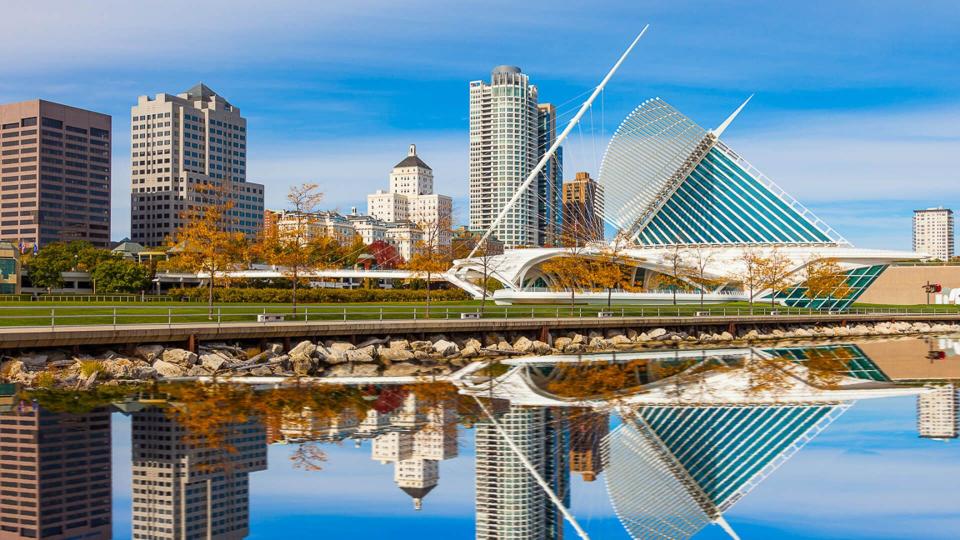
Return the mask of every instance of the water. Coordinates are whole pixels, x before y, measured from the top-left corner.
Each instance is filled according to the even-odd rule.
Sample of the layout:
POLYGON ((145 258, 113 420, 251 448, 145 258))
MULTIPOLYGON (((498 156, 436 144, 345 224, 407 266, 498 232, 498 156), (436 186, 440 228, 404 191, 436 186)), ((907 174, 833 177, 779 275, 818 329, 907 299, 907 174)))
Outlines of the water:
POLYGON ((578 538, 577 526, 591 538, 727 538, 729 530, 746 538, 956 538, 960 526, 960 446, 956 437, 956 390, 946 385, 960 381, 960 343, 947 338, 916 338, 801 347, 676 351, 598 356, 589 361, 564 358, 497 366, 452 383, 429 381, 403 386, 253 388, 239 385, 103 388, 83 393, 36 391, 0 417, 0 538, 39 537, 62 538, 292 538, 347 534, 353 537, 520 538, 578 538), (552 501, 551 491, 569 511, 576 528, 552 501))

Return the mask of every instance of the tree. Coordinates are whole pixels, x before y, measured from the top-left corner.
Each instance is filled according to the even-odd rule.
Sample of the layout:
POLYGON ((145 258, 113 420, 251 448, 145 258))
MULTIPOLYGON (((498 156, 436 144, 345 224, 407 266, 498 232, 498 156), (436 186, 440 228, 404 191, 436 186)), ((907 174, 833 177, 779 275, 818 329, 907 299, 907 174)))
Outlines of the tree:
POLYGON ((805 295, 810 301, 810 306, 814 307, 814 301, 820 300, 819 308, 835 299, 843 299, 850 295, 852 289, 848 283, 848 278, 843 272, 836 259, 830 258, 821 258, 814 256, 807 264, 804 269, 805 279, 805 295))
POLYGON ((615 256, 605 256, 590 262, 590 279, 593 284, 597 285, 606 290, 607 294, 607 305, 608 311, 612 306, 612 290, 615 288, 626 287, 628 284, 628 277, 618 260, 615 256))
POLYGON ((31 282, 35 286, 49 289, 60 288, 63 284, 62 273, 70 271, 93 271, 101 261, 111 258, 113 254, 109 251, 97 248, 85 241, 73 241, 68 243, 56 242, 47 245, 38 250, 37 255, 29 254, 24 257, 23 265, 28 271, 31 282))
POLYGON ((101 260, 91 273, 95 287, 95 291, 110 293, 143 291, 150 287, 150 273, 148 268, 134 261, 116 256, 101 260))
POLYGON ((275 227, 270 230, 264 230, 254 249, 267 263, 279 267, 280 271, 291 280, 292 287, 292 313, 296 316, 297 302, 297 289, 303 272, 313 269, 317 261, 317 251, 306 248, 312 238, 311 230, 317 207, 323 197, 317 184, 305 183, 290 188, 287 198, 291 211, 289 215, 293 217, 292 224, 285 219, 284 227, 275 227))
POLYGON ((242 232, 228 230, 233 222, 228 214, 233 205, 222 190, 208 188, 200 193, 211 192, 214 197, 214 202, 203 207, 193 205, 184 213, 185 225, 177 231, 174 238, 168 239, 168 243, 177 254, 171 266, 208 274, 208 318, 213 319, 213 292, 217 274, 223 272, 241 258, 246 246, 246 240, 242 232))
POLYGON ((481 273, 481 277, 479 285, 481 289, 481 298, 480 313, 484 313, 487 297, 493 287, 502 287, 502 284, 497 280, 491 277, 492 273, 497 271, 499 265, 497 261, 502 261, 502 258, 497 260, 498 251, 502 254, 502 250, 496 250, 492 249, 489 237, 477 248, 474 258, 479 264, 481 273))
POLYGON ((734 280, 739 281, 744 289, 749 295, 749 303, 753 304, 756 290, 762 285, 763 273, 763 269, 767 263, 766 258, 753 249, 745 249, 740 257, 740 262, 743 266, 736 275, 732 276, 734 280))
POLYGON ((776 295, 787 286, 792 264, 789 258, 784 255, 775 248, 769 252, 767 257, 763 259, 760 269, 761 282, 764 288, 770 290, 771 307, 775 305, 776 295))
POLYGON ((367 250, 374 258, 377 269, 382 269, 387 270, 396 268, 403 265, 405 262, 397 250, 394 246, 382 240, 377 240, 367 246, 367 250))
POLYGON ((548 260, 541 265, 541 271, 552 279, 551 288, 558 291, 570 291, 570 304, 571 314, 575 303, 576 290, 583 287, 590 282, 590 262, 578 248, 570 248, 565 255, 548 260))
POLYGON ((689 277, 698 287, 700 296, 700 306, 703 307, 705 290, 708 287, 712 287, 718 285, 718 280, 709 275, 707 270, 713 259, 714 254, 702 247, 698 246, 692 252, 689 277))
POLYGON ((680 244, 674 244, 669 252, 662 258, 667 271, 660 273, 659 281, 663 284, 669 287, 672 293, 672 299, 673 305, 677 305, 676 293, 678 288, 685 288, 689 287, 688 277, 692 272, 692 268, 688 260, 686 252, 681 248, 680 244))
POLYGON ((451 232, 451 222, 452 216, 440 214, 435 220, 418 223, 423 237, 415 244, 412 256, 406 265, 407 269, 426 277, 426 317, 429 317, 431 300, 430 294, 433 275, 447 271, 451 267, 452 261, 451 253, 449 249, 449 240, 451 232))

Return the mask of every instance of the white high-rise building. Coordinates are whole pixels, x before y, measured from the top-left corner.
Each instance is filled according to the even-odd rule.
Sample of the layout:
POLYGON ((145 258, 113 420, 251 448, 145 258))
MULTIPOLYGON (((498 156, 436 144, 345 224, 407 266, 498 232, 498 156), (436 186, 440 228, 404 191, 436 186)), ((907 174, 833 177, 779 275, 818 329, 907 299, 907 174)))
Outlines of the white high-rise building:
POLYGON ((446 195, 434 194, 433 189, 433 170, 417 155, 416 144, 410 144, 408 151, 408 156, 394 166, 389 177, 389 192, 380 190, 367 196, 369 215, 387 223, 386 240, 397 247, 403 257, 409 259, 412 252, 412 245, 419 241, 428 242, 435 246, 449 246, 451 241, 452 198, 446 195), (406 224, 414 224, 423 234, 408 234, 404 229, 406 224))
MULTIPOLYGON (((470 82, 470 230, 485 233, 556 139, 557 110, 549 103, 538 103, 538 89, 517 66, 498 66, 492 71, 490 83, 476 81, 470 82)), ((554 245, 561 226, 562 147, 558 149, 534 181, 492 233, 507 247, 554 245)))
POLYGON ((942 439, 952 439, 958 437, 958 421, 960 421, 960 406, 957 387, 951 384, 935 387, 937 388, 918 396, 918 433, 921 438, 942 439))
POLYGON ((144 245, 160 245, 185 223, 184 212, 219 202, 229 201, 232 207, 228 212, 229 228, 253 236, 262 229, 264 212, 264 185, 246 182, 247 130, 246 119, 241 116, 239 109, 203 84, 199 84, 178 95, 158 94, 154 97, 140 96, 137 105, 131 108, 131 240, 144 245))
POLYGON ((939 207, 914 211, 913 226, 913 252, 925 253, 939 260, 946 261, 954 255, 954 218, 952 210, 939 207))

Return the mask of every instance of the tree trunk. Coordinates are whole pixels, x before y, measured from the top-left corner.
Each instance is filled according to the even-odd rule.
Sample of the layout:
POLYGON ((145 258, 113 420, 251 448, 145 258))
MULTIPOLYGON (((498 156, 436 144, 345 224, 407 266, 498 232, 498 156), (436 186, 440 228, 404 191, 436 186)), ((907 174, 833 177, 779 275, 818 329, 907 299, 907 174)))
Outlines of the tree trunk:
POLYGON ((608 301, 607 303, 608 311, 611 310, 612 300, 612 287, 608 287, 608 301))
POLYGON ((426 318, 430 318, 430 303, 431 299, 430 297, 432 272, 428 270, 427 274, 426 287, 426 318))
POLYGON ((674 286, 671 288, 672 292, 672 304, 676 306, 677 304, 676 293, 677 295, 676 286, 674 286))
POLYGON ((214 271, 211 269, 210 275, 208 283, 208 319, 211 320, 213 319, 213 300, 214 278, 214 271))
POLYGON ((297 292, 298 276, 298 272, 296 268, 294 268, 292 283, 292 315, 296 318, 297 306, 297 292))

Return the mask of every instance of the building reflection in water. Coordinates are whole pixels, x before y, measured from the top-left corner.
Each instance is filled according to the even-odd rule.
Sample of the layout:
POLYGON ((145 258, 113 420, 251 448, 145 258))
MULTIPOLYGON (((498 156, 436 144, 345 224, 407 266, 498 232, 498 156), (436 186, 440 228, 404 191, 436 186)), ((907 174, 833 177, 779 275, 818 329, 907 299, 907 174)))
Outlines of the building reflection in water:
POLYGON ((110 412, 104 409, 82 414, 54 413, 25 402, 0 408, 0 525, 0 539, 111 539, 111 445, 110 412))
POLYGON ((266 432, 262 424, 254 421, 222 425, 223 445, 217 448, 189 436, 185 429, 162 408, 148 408, 132 413, 132 460, 133 496, 132 537, 139 540, 241 539, 249 534, 249 473, 266 469, 266 432))

